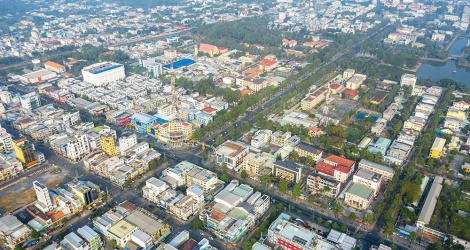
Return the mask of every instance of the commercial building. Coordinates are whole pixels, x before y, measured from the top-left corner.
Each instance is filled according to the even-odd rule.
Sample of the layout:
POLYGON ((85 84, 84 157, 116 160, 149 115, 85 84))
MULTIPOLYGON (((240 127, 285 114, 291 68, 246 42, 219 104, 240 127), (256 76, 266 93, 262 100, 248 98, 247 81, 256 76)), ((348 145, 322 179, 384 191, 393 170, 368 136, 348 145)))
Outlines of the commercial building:
POLYGON ((218 182, 217 175, 210 171, 202 168, 196 165, 186 161, 183 161, 178 164, 172 168, 168 168, 163 171, 160 179, 166 183, 173 188, 184 185, 189 186, 194 185, 198 185, 206 194, 213 193, 216 189, 218 182))
POLYGON ((17 159, 5 154, 0 154, 0 167, 1 165, 0 172, 0 181, 5 180, 12 178, 16 176, 23 171, 23 166, 21 162, 17 159))
POLYGON ((315 166, 315 170, 322 175, 329 176, 342 183, 343 183, 347 180, 354 170, 355 162, 340 156, 332 155, 334 154, 329 154, 322 162, 318 162, 315 166))
POLYGON ((99 234, 89 227, 90 226, 85 225, 77 230, 77 234, 82 238, 83 238, 91 250, 98 250, 102 248, 103 244, 99 235, 99 234))
POLYGON ((6 244, 6 245, 12 249, 14 249, 16 245, 25 242, 30 236, 31 230, 14 216, 9 214, 1 218, 0 219, 0 236, 6 244))
POLYGON ((300 143, 294 147, 294 151, 297 152, 300 157, 311 157, 314 161, 318 162, 321 158, 323 153, 323 151, 311 145, 304 143, 300 142, 302 143, 300 143))
POLYGON ((384 165, 375 163, 364 159, 359 160, 358 168, 361 169, 365 169, 372 172, 379 174, 383 177, 384 180, 390 180, 393 178, 395 171, 391 168, 384 165))
POLYGON ((118 246, 123 247, 125 247, 126 243, 131 240, 131 236, 138 228, 125 220, 120 220, 115 224, 108 229, 107 232, 107 238, 110 240, 116 240, 118 246))
POLYGON ((354 74, 354 76, 347 80, 346 83, 346 87, 347 89, 356 90, 360 88, 360 87, 363 83, 366 80, 367 76, 362 74, 354 74))
POLYGON ((123 155, 130 149, 136 145, 137 145, 137 138, 136 134, 132 134, 126 133, 128 134, 123 134, 119 137, 118 141, 119 149, 120 153, 123 155))
POLYGON ((175 144, 179 144, 185 142, 189 140, 193 132, 193 127, 191 123, 180 121, 175 120, 168 122, 161 125, 157 123, 157 129, 155 134, 159 139, 165 143, 175 144))
POLYGON ((152 126, 153 127, 157 122, 157 117, 153 116, 143 113, 136 113, 131 116, 131 123, 132 125, 139 133, 146 134, 152 126))
POLYGON ((243 145, 239 143, 228 140, 222 144, 217 147, 215 151, 217 164, 221 165, 225 163, 229 169, 233 169, 238 172, 242 166, 244 156, 248 154, 248 148, 243 145))
POLYGON ((307 178, 307 187, 309 191, 313 194, 317 194, 317 193, 330 197, 337 197, 341 190, 341 182, 340 182, 336 180, 332 177, 320 174, 313 172, 307 178))
POLYGON ((45 70, 46 69, 57 73, 61 73, 65 72, 65 66, 51 61, 48 61, 44 63, 45 70))
POLYGON ((107 133, 105 133, 101 135, 101 147, 102 151, 106 153, 108 156, 112 157, 117 155, 117 149, 115 143, 115 139, 114 135, 107 133))
POLYGON ((429 157, 437 159, 440 159, 443 153, 444 153, 446 140, 442 138, 436 137, 431 147, 429 157))
POLYGON ((266 130, 268 129, 264 130, 258 130, 253 136, 251 140, 251 146, 256 148, 260 148, 265 146, 270 141, 272 133, 274 133, 270 130, 266 130))
POLYGON ((256 220, 260 218, 265 213, 269 207, 270 201, 269 196, 260 194, 259 192, 253 193, 254 189, 244 184, 240 185, 238 181, 233 180, 221 191, 214 197, 213 203, 209 205, 207 209, 200 213, 199 217, 204 223, 207 229, 221 239, 230 244, 237 244, 242 238, 247 229, 254 226, 256 220))
POLYGON ((301 109, 304 110, 310 110, 317 106, 318 104, 326 99, 326 96, 329 89, 327 87, 323 86, 314 91, 314 92, 308 94, 305 98, 301 100, 301 109))
POLYGON ((411 74, 403 74, 401 77, 400 85, 403 86, 410 86, 413 90, 416 84, 417 78, 415 75, 411 74))
POLYGON ((86 82, 92 83, 93 85, 98 86, 106 85, 110 83, 125 79, 125 72, 124 65, 116 63, 110 62, 101 62, 83 68, 81 72, 82 72, 83 80, 86 82))
POLYGON ((33 182, 33 188, 34 188, 37 199, 35 206, 44 213, 46 213, 49 211, 54 209, 54 207, 51 198, 49 194, 49 190, 47 187, 36 180, 36 181, 33 182))
POLYGON ((166 183, 154 177, 150 177, 146 182, 146 185, 142 188, 143 194, 143 198, 155 203, 159 202, 159 195, 165 191, 168 188, 166 183))
POLYGON ((283 249, 296 250, 317 250, 318 241, 322 238, 313 232, 307 229, 292 222, 291 221, 291 216, 283 213, 281 213, 278 217, 270 226, 268 230, 267 240, 273 244, 280 245, 283 249))
POLYGON ((34 154, 34 148, 33 144, 29 142, 26 138, 27 137, 20 137, 22 138, 14 139, 13 142, 13 146, 15 154, 17 158, 17 159, 21 161, 24 167, 28 168, 37 165, 37 161, 34 154))
POLYGON ((398 103, 391 103, 383 113, 383 119, 388 120, 386 121, 391 121, 397 113, 400 106, 398 103))
POLYGON ((337 248, 337 249, 346 250, 351 250, 356 249, 357 241, 358 240, 344 233, 332 229, 329 233, 326 239, 326 240, 335 244, 337 248))
POLYGON ((284 132, 282 131, 275 131, 271 136, 271 142, 269 142, 273 145, 281 147, 284 146, 284 145, 291 136, 291 132, 289 131, 284 132))
POLYGON ((24 74, 20 76, 20 80, 24 83, 29 84, 37 84, 57 78, 57 74, 56 73, 46 69, 39 69, 39 70, 24 74))
POLYGON ((13 142, 11 136, 6 130, 5 128, 1 128, 0 126, 0 153, 5 154, 6 154, 10 153, 14 151, 13 144, 13 142))
POLYGON ((343 73, 343 79, 347 80, 353 77, 355 73, 355 70, 353 69, 346 69, 343 73))
POLYGON ((380 188, 382 180, 382 175, 378 174, 365 169, 358 169, 358 171, 354 174, 352 184, 348 188, 345 193, 345 204, 360 210, 366 210, 370 205, 374 198, 378 195, 380 188))
POLYGON ((252 153, 249 153, 244 157, 243 162, 243 167, 242 169, 246 171, 251 178, 258 179, 262 170, 265 168, 266 162, 266 158, 260 155, 252 153))
POLYGON ((90 247, 85 240, 78 236, 76 233, 72 232, 68 234, 64 237, 64 239, 60 242, 60 246, 65 249, 72 250, 88 250, 91 248, 90 247))
POLYGON ((431 219, 432 216, 437 203, 438 198, 442 189, 442 184, 444 180, 441 176, 436 176, 434 179, 430 189, 426 197, 424 204, 416 222, 416 226, 420 229, 424 230, 429 223, 430 223, 431 219))
POLYGON ((283 179, 297 183, 301 182, 301 168, 297 166, 294 162, 290 161, 276 161, 275 163, 274 161, 272 173, 274 177, 278 177, 283 179))
POLYGON ((38 93, 32 92, 31 93, 23 95, 19 97, 20 101, 22 107, 26 109, 33 110, 40 107, 41 105, 40 99, 39 95, 36 94, 38 93))

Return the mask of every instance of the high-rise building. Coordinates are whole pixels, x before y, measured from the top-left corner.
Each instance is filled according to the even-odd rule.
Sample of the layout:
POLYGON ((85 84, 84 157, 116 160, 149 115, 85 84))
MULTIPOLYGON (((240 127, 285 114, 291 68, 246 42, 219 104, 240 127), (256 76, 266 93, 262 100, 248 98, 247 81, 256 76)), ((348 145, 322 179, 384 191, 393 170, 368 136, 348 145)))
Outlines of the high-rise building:
POLYGON ((36 203, 36 207, 39 209, 44 213, 54 209, 51 198, 50 199, 49 191, 47 187, 36 180, 36 181, 33 182, 33 186, 36 194, 37 199, 36 203))
POLYGON ((125 72, 124 65, 112 62, 101 62, 83 68, 82 71, 83 81, 91 83, 97 86, 107 85, 107 84, 121 80, 125 78, 125 72))
POLYGON ((102 134, 101 137, 101 149, 108 155, 112 157, 117 155, 117 150, 116 148, 114 136, 110 134, 102 134))
POLYGON ((31 93, 20 96, 20 99, 21 105, 23 108, 33 110, 41 106, 40 97, 35 92, 31 92, 31 93))
POLYGON ((409 86, 413 89, 414 88, 417 81, 417 77, 415 75, 411 74, 403 74, 401 77, 400 85, 403 86, 409 86))
POLYGON ((0 128, 0 153, 7 154, 13 152, 13 144, 11 136, 6 130, 5 128, 0 128))
POLYGON ((13 146, 16 156, 23 164, 26 168, 34 166, 38 163, 34 155, 34 148, 33 144, 28 141, 25 137, 20 137, 22 138, 14 139, 13 142, 13 146))

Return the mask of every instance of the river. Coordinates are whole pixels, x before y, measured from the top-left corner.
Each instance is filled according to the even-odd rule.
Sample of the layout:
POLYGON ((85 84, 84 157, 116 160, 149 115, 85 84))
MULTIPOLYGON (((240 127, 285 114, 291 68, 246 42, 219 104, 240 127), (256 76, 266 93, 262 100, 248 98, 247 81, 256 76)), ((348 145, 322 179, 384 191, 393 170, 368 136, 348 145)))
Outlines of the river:
MULTIPOLYGON (((431 79, 436 81, 441 79, 448 78, 453 80, 457 82, 461 82, 470 87, 470 69, 456 65, 456 61, 452 60, 449 60, 445 62, 423 61, 418 69, 416 75, 421 78, 431 79)), ((449 50, 449 55, 459 55, 462 53, 462 49, 467 45, 468 38, 461 37, 457 40, 456 40, 449 50)))

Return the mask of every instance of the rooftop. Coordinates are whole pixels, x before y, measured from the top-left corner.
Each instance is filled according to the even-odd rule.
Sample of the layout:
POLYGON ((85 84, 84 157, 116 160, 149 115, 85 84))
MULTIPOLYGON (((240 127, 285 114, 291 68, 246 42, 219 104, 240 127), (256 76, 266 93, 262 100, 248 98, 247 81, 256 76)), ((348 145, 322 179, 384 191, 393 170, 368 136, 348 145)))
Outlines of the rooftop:
POLYGON ((346 192, 351 194, 362 198, 368 200, 370 199, 374 192, 374 190, 366 186, 356 183, 352 183, 351 185, 346 192))

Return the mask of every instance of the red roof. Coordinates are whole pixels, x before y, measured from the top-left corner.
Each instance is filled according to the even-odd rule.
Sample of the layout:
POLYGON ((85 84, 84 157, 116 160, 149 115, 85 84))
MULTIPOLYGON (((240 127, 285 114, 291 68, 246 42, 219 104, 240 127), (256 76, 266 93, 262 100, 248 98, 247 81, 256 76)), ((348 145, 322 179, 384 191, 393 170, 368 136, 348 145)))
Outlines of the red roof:
POLYGON ((64 66, 60 64, 50 61, 48 61, 44 63, 46 65, 53 68, 60 69, 64 68, 64 66))
POLYGON ((220 49, 218 50, 222 51, 228 49, 226 47, 223 46, 218 48, 220 49))
POLYGON ((207 44, 200 44, 199 49, 200 51, 205 52, 210 52, 215 50, 216 48, 217 50, 217 47, 213 45, 207 44))
POLYGON ((324 162, 320 162, 315 165, 315 169, 316 171, 330 176, 334 176, 334 169, 333 165, 330 165, 324 162))
POLYGON ((226 216, 223 214, 215 210, 214 209, 211 213, 211 217, 216 220, 218 221, 222 221, 226 216))
POLYGON ((321 128, 317 127, 310 126, 309 129, 311 131, 316 132, 320 132, 321 130, 321 128))
POLYGON ((275 64, 276 62, 276 60, 263 59, 259 64, 263 66, 271 66, 275 64))
POLYGON ((206 107, 204 108, 200 111, 207 113, 211 113, 217 110, 215 109, 210 107, 206 107))
POLYGON ((341 85, 337 83, 334 83, 330 85, 330 88, 333 89, 337 89, 341 87, 341 85))
POLYGON ((325 160, 336 163, 338 165, 342 165, 348 167, 352 167, 355 163, 354 161, 347 159, 343 157, 332 154, 328 154, 325 159, 325 160))
POLYGON ((348 89, 348 88, 343 91, 343 92, 346 96, 354 98, 355 97, 359 94, 358 93, 356 90, 348 89))
POLYGON ((452 104, 456 105, 454 104, 459 104, 466 105, 467 103, 466 102, 462 100, 462 101, 455 102, 452 104))
POLYGON ((174 26, 175 29, 186 29, 186 26, 178 25, 174 26))
POLYGON ((56 213, 51 216, 51 221, 54 222, 64 217, 66 215, 61 211, 60 211, 56 213))
POLYGON ((347 174, 347 172, 348 174, 351 168, 341 165, 339 165, 334 169, 337 171, 339 171, 347 174))

